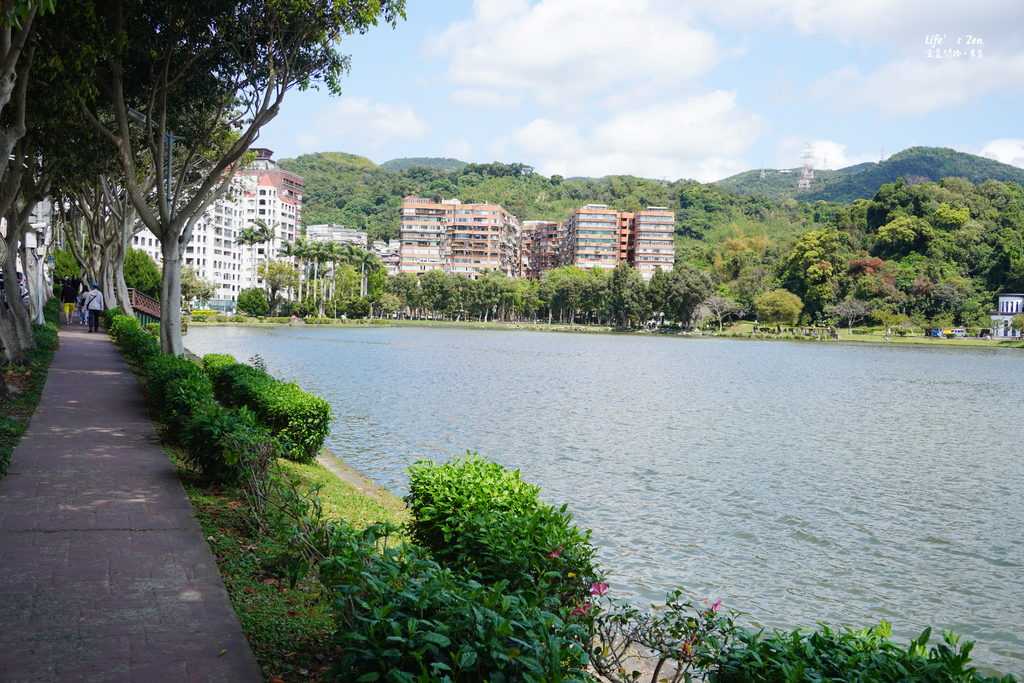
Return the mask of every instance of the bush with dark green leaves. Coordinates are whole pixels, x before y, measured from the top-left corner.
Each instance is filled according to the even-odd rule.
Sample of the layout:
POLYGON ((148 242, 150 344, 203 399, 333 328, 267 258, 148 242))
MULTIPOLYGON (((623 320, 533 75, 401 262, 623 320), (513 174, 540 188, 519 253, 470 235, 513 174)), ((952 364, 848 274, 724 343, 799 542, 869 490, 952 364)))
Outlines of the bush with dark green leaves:
POLYGON ((260 421, 285 447, 285 456, 300 461, 314 460, 320 452, 330 429, 331 411, 329 403, 320 397, 303 391, 294 383, 284 383, 265 372, 245 364, 238 363, 224 367, 217 372, 214 388, 218 400, 229 406, 245 406, 254 411, 260 421))
POLYGON ((906 648, 890 641, 891 625, 883 620, 879 626, 859 631, 849 629, 833 630, 823 625, 820 631, 774 631, 770 636, 739 629, 737 644, 720 654, 716 670, 708 678, 713 683, 787 683, 799 681, 842 681, 846 683, 1013 683, 1015 679, 1009 675, 1003 678, 983 676, 969 664, 973 642, 959 643, 959 638, 950 631, 943 631, 943 642, 929 648, 930 628, 906 648))
POLYGON ((241 464, 241 450, 251 448, 256 442, 272 440, 269 432, 257 423, 255 414, 243 406, 236 409, 227 409, 214 402, 201 405, 193 410, 181 433, 179 441, 186 448, 185 460, 202 472, 208 483, 227 484, 237 483, 244 474, 241 464))
POLYGON ((424 555, 422 550, 404 544, 394 548, 381 547, 376 526, 361 532, 338 530, 343 535, 323 567, 322 576, 333 589, 339 628, 333 636, 343 662, 332 672, 341 682, 381 681, 442 683, 448 681, 521 681, 531 683, 593 680, 583 671, 589 660, 584 644, 588 634, 582 626, 564 621, 559 615, 556 601, 512 589, 504 582, 488 585, 478 576, 448 569, 424 555))
POLYGON ((269 306, 266 295, 262 289, 258 288, 249 288, 241 291, 238 296, 237 301, 237 308, 251 316, 263 316, 268 312, 269 306))
POLYGON ((590 531, 579 531, 566 507, 556 508, 539 501, 539 488, 522 481, 518 471, 511 471, 469 452, 466 458, 442 464, 421 460, 410 467, 410 492, 406 499, 413 517, 408 528, 414 541, 428 549, 443 566, 472 575, 489 585, 505 582, 513 589, 555 599, 564 618, 589 601, 592 585, 604 578, 595 561, 595 550, 590 543, 590 531))
POLYGON ((133 316, 126 316, 118 312, 110 316, 111 322, 108 328, 112 339, 127 359, 138 364, 144 364, 147 360, 160 354, 160 345, 158 339, 143 331, 137 318, 133 316))
POLYGON ((192 411, 201 407, 216 403, 212 384, 203 369, 183 356, 158 355, 149 360, 145 366, 147 377, 147 387, 162 419, 171 428, 173 433, 180 433, 191 419, 192 411))
POLYGON ((32 323, 32 328, 37 348, 49 351, 56 351, 58 344, 58 326, 51 322, 48 322, 44 324, 32 323))
POLYGON ((203 369, 215 385, 220 372, 224 369, 237 363, 234 357, 229 354, 205 354, 202 359, 203 369))

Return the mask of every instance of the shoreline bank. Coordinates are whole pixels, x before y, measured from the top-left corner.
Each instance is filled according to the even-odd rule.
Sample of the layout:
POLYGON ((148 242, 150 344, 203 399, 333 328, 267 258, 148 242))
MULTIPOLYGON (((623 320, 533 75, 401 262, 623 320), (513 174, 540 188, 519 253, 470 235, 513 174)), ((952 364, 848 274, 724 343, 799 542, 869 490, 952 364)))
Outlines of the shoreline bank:
MULTIPOLYGON (((660 330, 650 331, 599 326, 558 324, 454 322, 442 321, 376 321, 367 323, 355 322, 324 324, 307 324, 312 328, 361 328, 420 327, 506 331, 554 332, 594 334, 677 336, 687 338, 742 339, 757 341, 820 342, 889 344, 1018 349, 1024 348, 1024 339, 1012 340, 990 339, 951 339, 893 335, 887 339, 874 333, 860 334, 840 333, 838 339, 795 338, 787 335, 770 335, 756 336, 751 332, 683 332, 660 330)), ((308 325, 304 323, 293 325, 285 323, 241 322, 199 322, 188 324, 204 327, 241 327, 298 328, 308 325)))

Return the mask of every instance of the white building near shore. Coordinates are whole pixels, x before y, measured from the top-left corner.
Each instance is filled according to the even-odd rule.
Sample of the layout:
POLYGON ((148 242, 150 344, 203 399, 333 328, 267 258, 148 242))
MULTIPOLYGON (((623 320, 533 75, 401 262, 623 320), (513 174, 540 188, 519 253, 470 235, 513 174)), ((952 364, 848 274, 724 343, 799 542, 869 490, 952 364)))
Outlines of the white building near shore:
POLYGON ((998 296, 997 310, 990 314, 992 321, 992 336, 1005 338, 1020 337, 1024 330, 1014 329, 1012 325, 1013 318, 1018 315, 1024 314, 1024 293, 1005 293, 998 296))

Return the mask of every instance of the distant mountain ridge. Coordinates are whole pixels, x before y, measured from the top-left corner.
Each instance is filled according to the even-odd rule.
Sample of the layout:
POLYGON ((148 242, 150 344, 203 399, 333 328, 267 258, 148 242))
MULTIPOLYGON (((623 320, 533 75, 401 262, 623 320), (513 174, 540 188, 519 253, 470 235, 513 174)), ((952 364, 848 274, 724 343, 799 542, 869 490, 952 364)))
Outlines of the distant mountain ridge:
POLYGON ((415 166, 438 169, 449 172, 462 170, 469 163, 453 158, 438 158, 417 157, 413 158, 400 158, 389 160, 379 166, 385 170, 393 172, 401 172, 415 166))
POLYGON ((791 197, 811 202, 818 200, 848 202, 858 199, 871 199, 883 184, 891 183, 902 177, 909 183, 937 181, 944 177, 963 177, 976 184, 991 180, 1024 184, 1024 170, 998 161, 945 148, 925 147, 912 147, 898 153, 879 163, 865 163, 833 171, 816 170, 810 191, 799 192, 800 169, 766 169, 764 179, 760 178, 761 170, 755 169, 717 181, 714 185, 746 195, 762 194, 770 199, 779 200, 791 197))

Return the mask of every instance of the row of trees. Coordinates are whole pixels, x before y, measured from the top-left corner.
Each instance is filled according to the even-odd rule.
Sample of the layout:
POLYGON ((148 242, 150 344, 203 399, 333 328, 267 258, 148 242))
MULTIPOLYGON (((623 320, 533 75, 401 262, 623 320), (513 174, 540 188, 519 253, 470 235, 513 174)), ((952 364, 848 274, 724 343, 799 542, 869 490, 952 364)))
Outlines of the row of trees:
MULTIPOLYGON (((15 305, 0 308, 0 334, 6 363, 24 363, 23 349, 32 344, 31 319, 41 320, 41 308, 50 290, 41 266, 51 245, 62 244, 89 280, 97 281, 109 301, 128 307, 123 272, 133 234, 145 227, 159 239, 163 264, 160 281, 161 347, 165 353, 181 354, 180 313, 183 255, 197 220, 225 193, 261 128, 277 114, 287 91, 320 83, 337 93, 349 63, 338 50, 342 37, 367 30, 382 20, 393 25, 404 15, 404 0, 337 3, 330 0, 217 0, 188 4, 173 0, 116 3, 87 0, 59 4, 52 0, 11 0, 0 14, 0 215, 6 220, 8 253, 20 255, 31 297, 28 315, 15 305), (47 196, 54 200, 60 238, 47 240, 28 221, 35 206, 47 196)), ((9 302, 20 301, 13 257, 4 266, 4 288, 9 302)))
POLYGON ((377 256, 353 244, 340 245, 332 242, 316 242, 300 237, 293 243, 286 243, 281 252, 284 259, 267 259, 257 264, 256 273, 263 281, 263 288, 246 290, 239 296, 238 305, 239 309, 252 315, 263 315, 269 313, 309 315, 337 317, 339 309, 345 314, 352 298, 377 301, 382 289, 384 267, 377 256))
POLYGON ((554 269, 538 281, 509 278, 498 270, 483 270, 476 281, 463 274, 448 275, 439 270, 428 271, 418 278, 408 273, 387 277, 379 304, 383 313, 403 312, 411 316, 447 316, 454 320, 536 321, 543 316, 550 323, 585 324, 638 325, 663 317, 689 327, 704 317, 718 315, 724 319, 742 312, 742 307, 730 308, 722 297, 715 297, 709 275, 685 264, 670 272, 656 271, 650 283, 645 283, 639 272, 624 262, 611 271, 596 268, 586 271, 571 266, 554 269))

